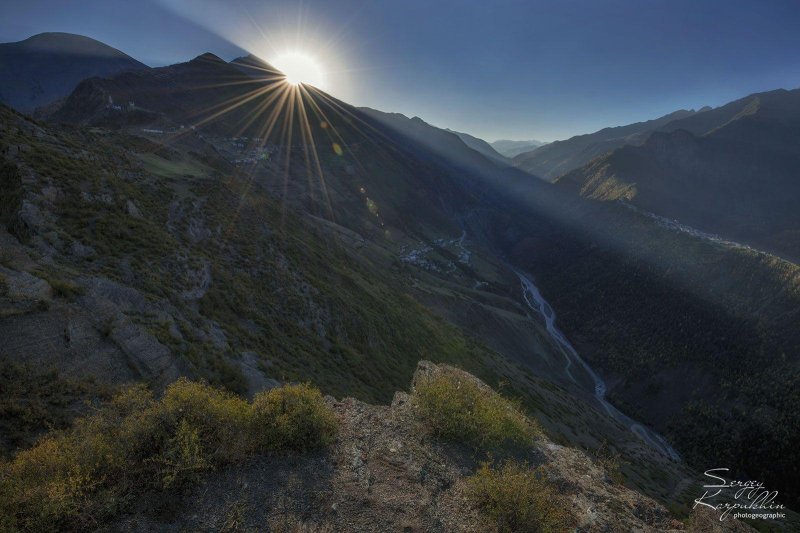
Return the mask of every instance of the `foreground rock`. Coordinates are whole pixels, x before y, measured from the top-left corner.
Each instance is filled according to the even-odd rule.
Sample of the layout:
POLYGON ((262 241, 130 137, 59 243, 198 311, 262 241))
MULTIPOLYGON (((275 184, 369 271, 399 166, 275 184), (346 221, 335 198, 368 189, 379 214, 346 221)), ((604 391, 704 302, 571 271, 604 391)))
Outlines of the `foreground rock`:
MULTIPOLYGON (((210 475, 205 484, 190 492, 166 501, 163 496, 140 502, 135 513, 108 527, 108 531, 378 531, 441 531, 480 532, 496 530, 471 503, 465 491, 467 477, 473 473, 480 459, 467 448, 441 443, 431 436, 414 414, 409 394, 398 392, 390 406, 374 406, 349 398, 339 401, 329 398, 340 424, 339 435, 333 446, 324 454, 260 459, 210 475)), ((667 510, 650 498, 612 482, 606 472, 582 452, 541 439, 530 456, 532 464, 542 465, 574 514, 578 532, 629 531, 747 531, 751 528, 734 521, 721 522, 712 515, 692 516, 688 526, 670 516, 667 510)), ((420 363, 414 378, 453 369, 424 361, 420 363)))

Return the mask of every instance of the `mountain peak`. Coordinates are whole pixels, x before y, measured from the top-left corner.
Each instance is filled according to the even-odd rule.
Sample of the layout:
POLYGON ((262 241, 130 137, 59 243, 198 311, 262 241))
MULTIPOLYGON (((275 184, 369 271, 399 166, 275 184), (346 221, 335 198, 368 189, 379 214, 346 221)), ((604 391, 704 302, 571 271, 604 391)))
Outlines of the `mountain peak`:
POLYGON ((27 52, 52 54, 57 55, 81 55, 97 57, 129 57, 121 51, 95 39, 82 35, 63 32, 47 32, 34 35, 24 40, 13 43, 5 43, 1 46, 18 48, 27 52))
POLYGON ((90 42, 104 44, 99 41, 87 36, 65 32, 43 32, 31 36, 19 42, 31 44, 44 43, 73 41, 76 42, 90 42))
POLYGON ((107 77, 126 70, 147 69, 147 66, 113 47, 86 36, 60 32, 39 33, 19 42, 0 44, 0 78, 4 83, 2 90, 2 101, 20 111, 28 112, 66 96, 83 80, 92 77, 107 77))
POLYGON ((206 52, 191 60, 190 63, 197 62, 210 62, 228 64, 218 56, 210 52, 206 52))

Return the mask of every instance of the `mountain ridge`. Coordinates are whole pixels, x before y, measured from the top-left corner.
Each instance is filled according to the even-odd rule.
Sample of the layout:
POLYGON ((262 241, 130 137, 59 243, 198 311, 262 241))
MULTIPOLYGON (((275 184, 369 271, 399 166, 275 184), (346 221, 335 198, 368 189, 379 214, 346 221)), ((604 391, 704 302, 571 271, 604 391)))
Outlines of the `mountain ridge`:
POLYGON ((555 141, 530 151, 515 156, 511 163, 524 170, 551 180, 566 172, 584 164, 610 150, 628 144, 637 144, 643 141, 649 132, 677 119, 692 115, 695 111, 679 110, 654 119, 621 126, 603 128, 593 133, 578 135, 563 141, 555 141))
POLYGON ((702 114, 671 122, 652 134, 640 145, 622 147, 559 178, 556 184, 586 197, 598 200, 624 200, 644 210, 679 221, 702 230, 746 243, 776 253, 796 262, 800 259, 800 241, 796 233, 800 223, 791 199, 800 194, 800 149, 800 90, 778 90, 748 96, 702 114))
POLYGON ((507 157, 501 154, 494 149, 491 144, 484 140, 472 135, 445 128, 445 130, 455 134, 469 147, 477 151, 488 158, 502 164, 511 164, 507 157))
POLYGON ((53 32, 38 34, 19 42, 0 44, 0 101, 27 113, 66 96, 84 79, 95 76, 108 76, 127 70, 143 70, 149 67, 118 50, 91 38, 75 34, 53 32))

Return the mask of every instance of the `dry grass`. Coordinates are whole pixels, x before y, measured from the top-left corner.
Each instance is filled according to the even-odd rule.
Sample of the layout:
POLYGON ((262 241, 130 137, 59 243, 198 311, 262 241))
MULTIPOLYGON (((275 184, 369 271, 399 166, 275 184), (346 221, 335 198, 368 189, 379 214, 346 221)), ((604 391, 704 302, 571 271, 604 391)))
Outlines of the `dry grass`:
POLYGON ((480 451, 490 451, 509 448, 530 446, 541 433, 540 427, 523 413, 518 403, 505 398, 488 388, 478 384, 473 377, 458 371, 443 369, 433 375, 422 379, 416 385, 411 400, 417 414, 436 435, 447 440, 467 444, 480 451))
POLYGON ((541 469, 533 469, 524 463, 508 462, 496 470, 485 463, 467 482, 467 495, 480 512, 502 532, 535 533, 551 533, 571 530, 574 520, 569 511, 570 502, 554 491, 541 469))
POLYGON ((205 472, 259 454, 297 449, 304 450, 328 445, 337 431, 335 419, 318 391, 307 385, 286 386, 260 394, 252 403, 207 385, 180 380, 171 385, 159 401, 143 386, 134 386, 121 393, 92 416, 80 419, 70 430, 49 435, 32 448, 22 452, 2 468, 0 479, 0 530, 46 531, 92 529, 122 511, 136 498, 147 491, 161 491, 166 496, 186 485, 197 483, 205 472))

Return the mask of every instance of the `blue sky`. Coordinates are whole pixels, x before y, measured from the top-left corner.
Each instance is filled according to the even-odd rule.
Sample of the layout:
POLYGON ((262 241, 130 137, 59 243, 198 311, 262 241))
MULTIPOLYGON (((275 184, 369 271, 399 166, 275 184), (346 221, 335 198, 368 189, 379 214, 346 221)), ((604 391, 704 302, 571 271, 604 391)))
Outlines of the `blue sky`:
POLYGON ((329 92, 351 103, 418 116, 438 126, 469 132, 490 140, 501 138, 552 140, 655 117, 678 109, 720 104, 756 91, 800 86, 800 1, 674 0, 528 0, 457 1, 427 0, 307 0, 303 2, 252 0, 185 0, 105 1, 3 0, 0 10, 0 41, 15 41, 43 31, 66 31, 95 37, 153 66, 187 60, 208 50, 230 60, 247 48, 268 60, 270 55, 289 48, 309 50, 329 71, 329 92))

